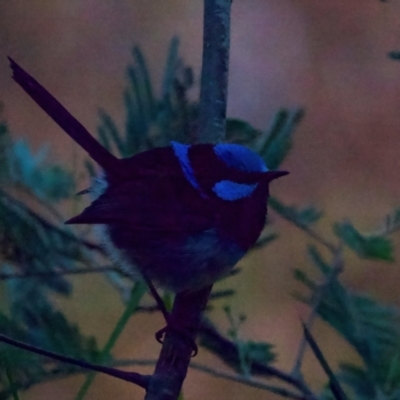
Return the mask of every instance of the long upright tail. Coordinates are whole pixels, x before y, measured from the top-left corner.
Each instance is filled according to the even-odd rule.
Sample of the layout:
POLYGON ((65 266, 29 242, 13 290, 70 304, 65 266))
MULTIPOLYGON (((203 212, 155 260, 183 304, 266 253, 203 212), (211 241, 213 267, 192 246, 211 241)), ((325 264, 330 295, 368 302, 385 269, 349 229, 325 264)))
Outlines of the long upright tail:
POLYGON ((12 59, 8 56, 13 73, 13 78, 29 95, 66 133, 88 153, 90 157, 102 167, 106 171, 113 173, 117 172, 118 159, 110 153, 84 128, 82 124, 71 115, 52 95, 12 59))

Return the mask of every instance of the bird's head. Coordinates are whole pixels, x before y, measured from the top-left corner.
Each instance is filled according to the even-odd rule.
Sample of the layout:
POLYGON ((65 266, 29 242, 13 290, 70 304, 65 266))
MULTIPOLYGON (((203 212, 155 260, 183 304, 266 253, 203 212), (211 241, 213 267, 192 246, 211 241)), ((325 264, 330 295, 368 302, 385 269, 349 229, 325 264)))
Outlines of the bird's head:
POLYGON ((185 145, 173 142, 171 145, 186 179, 198 194, 196 202, 203 209, 211 208, 215 214, 219 225, 219 231, 222 235, 238 245, 243 251, 247 251, 256 241, 265 224, 267 212, 267 202, 269 194, 269 182, 289 173, 285 171, 269 171, 262 158, 251 150, 241 145, 233 144, 207 144, 185 145))
POLYGON ((285 171, 269 171, 263 160, 258 154, 246 147, 236 144, 220 144, 214 145, 208 144, 188 145, 172 142, 172 147, 174 152, 180 163, 183 172, 186 178, 195 189, 197 189, 203 198, 219 199, 224 201, 231 202, 248 198, 254 193, 261 191, 268 197, 268 185, 271 181, 289 173, 285 171))

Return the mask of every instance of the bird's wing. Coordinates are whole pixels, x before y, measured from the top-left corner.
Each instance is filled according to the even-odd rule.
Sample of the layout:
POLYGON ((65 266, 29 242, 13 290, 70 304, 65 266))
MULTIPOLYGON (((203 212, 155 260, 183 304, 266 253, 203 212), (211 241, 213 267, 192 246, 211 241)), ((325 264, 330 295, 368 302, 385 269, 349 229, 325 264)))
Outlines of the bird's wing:
POLYGON ((190 233, 202 231, 213 227, 215 216, 211 206, 207 200, 203 199, 195 189, 179 174, 173 174, 155 169, 154 171, 144 171, 141 178, 137 174, 133 180, 129 180, 108 189, 79 215, 66 222, 70 224, 115 224, 122 225, 127 229, 134 231, 161 231, 173 233, 190 233))

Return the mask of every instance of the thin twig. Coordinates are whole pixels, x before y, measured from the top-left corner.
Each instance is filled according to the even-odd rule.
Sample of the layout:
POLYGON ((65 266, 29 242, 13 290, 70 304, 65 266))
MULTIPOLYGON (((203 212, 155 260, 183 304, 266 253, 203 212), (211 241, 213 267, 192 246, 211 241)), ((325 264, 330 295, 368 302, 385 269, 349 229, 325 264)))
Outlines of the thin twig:
MULTIPOLYGON (((331 270, 326 276, 323 282, 319 286, 313 298, 311 306, 311 310, 309 315, 305 324, 306 329, 311 330, 314 322, 318 314, 318 310, 319 306, 325 295, 327 290, 336 279, 343 270, 342 245, 341 243, 339 247, 333 257, 331 270)), ((307 345, 307 341, 305 336, 303 335, 299 346, 297 354, 292 371, 292 376, 301 376, 301 368, 304 357, 305 352, 307 345)))
POLYGON ((62 215, 54 206, 44 199, 38 196, 35 196, 34 192, 29 188, 21 184, 17 186, 25 193, 29 196, 31 200, 35 201, 39 205, 44 208, 47 209, 61 224, 64 220, 64 218, 62 215))
POLYGON ((298 224, 293 221, 295 225, 306 233, 311 237, 328 249, 332 253, 336 253, 338 249, 337 247, 328 241, 319 233, 318 233, 314 230, 308 226, 302 225, 303 224, 298 224))
MULTIPOLYGON (((204 319, 200 331, 200 344, 206 347, 206 342, 213 342, 218 345, 212 347, 211 351, 227 364, 231 367, 236 369, 239 365, 239 358, 237 345, 230 340, 220 334, 211 323, 208 319, 204 319)), ((252 360, 250 372, 253 375, 269 377, 273 377, 292 386, 304 394, 307 398, 316 399, 316 397, 310 389, 304 382, 301 377, 297 377, 292 374, 287 373, 269 365, 252 360)))
MULTIPOLYGON (((28 380, 30 381, 16 382, 17 390, 22 390, 26 391, 37 384, 41 384, 69 377, 78 374, 86 373, 87 369, 76 366, 67 365, 63 363, 58 364, 54 367, 50 367, 50 362, 54 362, 49 359, 44 359, 43 366, 45 369, 45 375, 41 375, 36 380, 32 379, 28 380)), ((113 360, 107 363, 106 367, 113 367, 142 366, 154 366, 158 360, 154 359, 123 359, 121 360, 113 360)), ((2 399, 9 398, 11 393, 9 389, 10 388, 0 391, 0 398, 2 399)))
POLYGON ((93 364, 84 360, 80 360, 42 349, 14 339, 0 333, 0 342, 6 343, 15 347, 29 351, 61 362, 66 363, 82 368, 106 374, 107 375, 115 377, 119 379, 134 383, 139 386, 146 389, 149 383, 150 377, 146 375, 142 375, 135 372, 128 372, 109 367, 93 364))
POLYGON ((24 204, 13 196, 8 193, 4 190, 0 188, 0 194, 4 197, 13 205, 17 207, 25 212, 44 227, 52 230, 69 240, 76 243, 76 244, 84 246, 91 250, 95 250, 99 252, 104 255, 106 254, 102 247, 97 244, 93 243, 77 237, 73 234, 66 231, 52 224, 29 208, 24 204))
POLYGON ((244 384, 248 386, 271 392, 280 396, 297 400, 316 400, 316 397, 308 395, 300 394, 295 393, 287 389, 280 387, 272 385, 266 384, 265 383, 247 376, 229 373, 222 371, 217 370, 196 362, 192 362, 190 365, 191 368, 204 372, 215 377, 233 381, 244 384))
POLYGON ((332 254, 336 254, 338 250, 338 246, 336 246, 323 237, 320 233, 317 232, 309 226, 301 223, 295 218, 293 218, 289 215, 283 213, 278 210, 274 204, 273 198, 270 198, 269 206, 281 217, 294 225, 306 233, 311 237, 329 250, 332 254))
POLYGON ((113 266, 102 266, 104 267, 99 267, 85 268, 87 267, 79 268, 75 268, 70 270, 56 271, 46 271, 15 273, 0 273, 0 280, 16 279, 37 278, 44 278, 58 276, 73 275, 80 274, 101 273, 113 271, 120 271, 119 269, 113 266))
POLYGON ((329 378, 329 385, 330 389, 336 400, 347 400, 347 397, 344 392, 338 380, 334 374, 326 359, 314 338, 311 333, 303 323, 303 329, 304 335, 314 354, 326 374, 329 378))

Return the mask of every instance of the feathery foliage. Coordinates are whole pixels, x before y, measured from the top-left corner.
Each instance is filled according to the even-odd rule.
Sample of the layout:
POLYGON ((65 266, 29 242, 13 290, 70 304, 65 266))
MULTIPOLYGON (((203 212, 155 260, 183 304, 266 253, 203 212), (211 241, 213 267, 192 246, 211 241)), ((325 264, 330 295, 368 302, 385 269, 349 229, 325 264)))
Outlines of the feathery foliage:
MULTIPOLYGON (((94 264, 94 258, 84 244, 67 227, 59 227, 59 214, 52 209, 57 202, 72 195, 75 184, 72 174, 61 166, 49 162, 45 156, 44 148, 34 155, 26 142, 12 139, 6 122, 0 120, 0 255, 0 271, 3 278, 17 275, 19 277, 6 279, 2 283, 4 296, 0 311, 0 331, 16 339, 80 358, 93 359, 98 352, 95 338, 82 335, 76 325, 68 320, 60 310, 56 309, 50 297, 51 293, 67 297, 72 292, 72 286, 62 273, 73 269, 77 263, 83 263, 89 266, 94 264), (20 279, 25 274, 31 275, 30 279, 20 279), (50 214, 50 219, 43 217, 50 214)), ((0 359, 7 363, 0 371, 0 399, 15 397, 17 389, 24 389, 60 374, 70 373, 70 366, 57 365, 34 354, 29 353, 1 344, 0 349, 0 359)))

